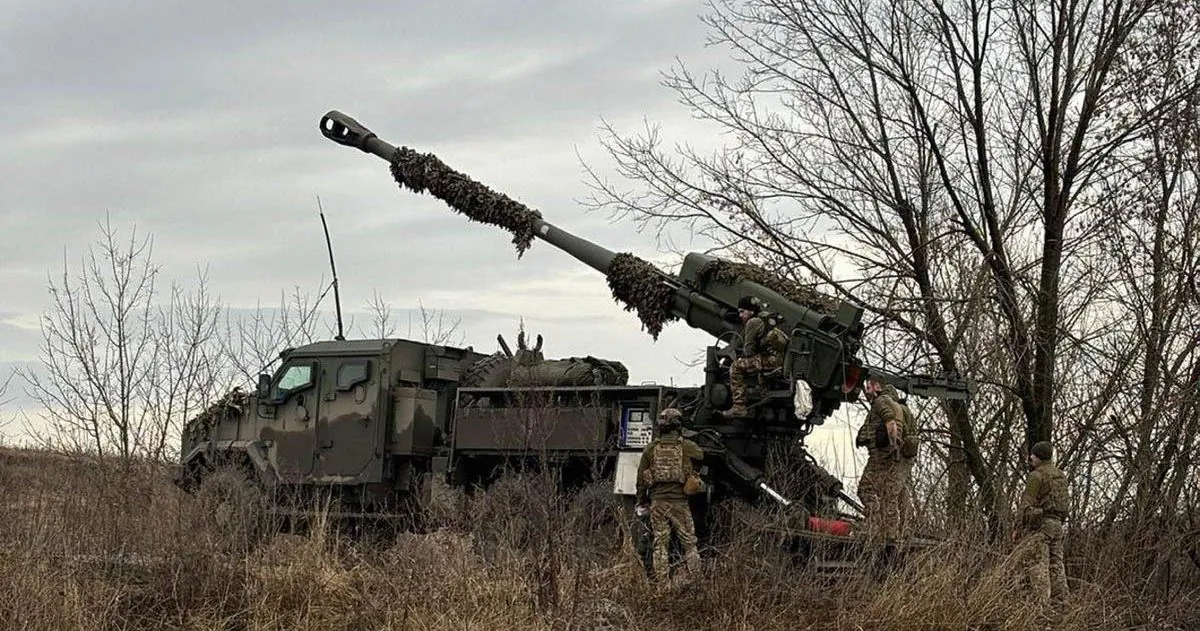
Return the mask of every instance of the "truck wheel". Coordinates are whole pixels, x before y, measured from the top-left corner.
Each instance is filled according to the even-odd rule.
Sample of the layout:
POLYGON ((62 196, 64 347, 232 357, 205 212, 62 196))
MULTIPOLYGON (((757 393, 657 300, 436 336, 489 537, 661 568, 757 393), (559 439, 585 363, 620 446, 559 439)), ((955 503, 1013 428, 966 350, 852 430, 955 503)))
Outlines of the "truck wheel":
POLYGON ((459 382, 460 387, 486 387, 501 386, 508 380, 512 365, 512 359, 501 353, 497 353, 479 360, 465 371, 459 382))

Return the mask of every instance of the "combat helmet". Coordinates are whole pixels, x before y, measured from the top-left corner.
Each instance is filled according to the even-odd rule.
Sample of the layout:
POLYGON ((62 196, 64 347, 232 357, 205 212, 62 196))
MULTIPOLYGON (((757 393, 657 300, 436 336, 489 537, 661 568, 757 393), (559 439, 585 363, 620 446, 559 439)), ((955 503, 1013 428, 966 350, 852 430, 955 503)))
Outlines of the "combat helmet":
POLYGON ((656 425, 661 430, 677 429, 680 425, 682 420, 682 412, 678 409, 671 406, 660 411, 656 425))

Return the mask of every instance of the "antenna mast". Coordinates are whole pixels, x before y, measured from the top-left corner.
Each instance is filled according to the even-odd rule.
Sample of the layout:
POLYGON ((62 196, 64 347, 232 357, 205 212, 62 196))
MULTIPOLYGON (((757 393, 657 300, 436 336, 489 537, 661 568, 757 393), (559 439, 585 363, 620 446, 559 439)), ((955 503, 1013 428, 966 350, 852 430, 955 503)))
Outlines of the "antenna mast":
POLYGON ((334 257, 328 227, 319 195, 318 194, 317 200, 321 222, 323 227, 333 279, 332 282, 334 293, 337 324, 338 333, 334 340, 342 341, 345 339, 340 301, 339 285, 334 261, 334 257))

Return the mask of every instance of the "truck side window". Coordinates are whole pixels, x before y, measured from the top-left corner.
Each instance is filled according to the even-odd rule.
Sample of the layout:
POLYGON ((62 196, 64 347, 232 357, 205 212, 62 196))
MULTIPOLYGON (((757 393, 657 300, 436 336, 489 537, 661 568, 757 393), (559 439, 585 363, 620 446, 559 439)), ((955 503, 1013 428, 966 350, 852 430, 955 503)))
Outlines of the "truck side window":
POLYGON ((351 389, 355 386, 368 380, 370 364, 369 360, 349 360, 342 363, 337 372, 336 383, 337 390, 342 391, 347 391, 351 389))
POLYGON ((315 364, 299 364, 289 366, 280 377, 274 389, 273 396, 274 401, 278 403, 285 401, 291 394, 312 386, 314 382, 315 364))

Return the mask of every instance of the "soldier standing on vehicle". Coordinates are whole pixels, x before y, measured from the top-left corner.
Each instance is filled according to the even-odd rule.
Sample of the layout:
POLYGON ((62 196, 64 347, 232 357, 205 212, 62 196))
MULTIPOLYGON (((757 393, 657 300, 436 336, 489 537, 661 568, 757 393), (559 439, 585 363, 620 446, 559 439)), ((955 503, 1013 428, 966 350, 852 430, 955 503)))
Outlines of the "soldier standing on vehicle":
POLYGON ((875 380, 868 380, 862 388, 870 407, 866 420, 856 435, 856 446, 868 448, 868 458, 858 485, 858 494, 863 503, 868 536, 886 541, 899 539, 901 521, 900 503, 903 485, 900 478, 907 470, 902 464, 901 448, 903 439, 903 410, 898 401, 898 393, 894 387, 875 380))
POLYGON ((1069 494, 1067 479, 1053 462, 1053 446, 1044 441, 1032 445, 1029 456, 1030 473, 1018 507, 1012 537, 1017 544, 1009 558, 1010 567, 1015 565, 1023 569, 1038 603, 1044 607, 1052 602, 1058 606, 1066 599, 1068 592, 1063 555, 1063 523, 1068 512, 1069 494))
POLYGON ((787 336, 777 327, 769 323, 762 313, 761 306, 750 296, 743 296, 738 303, 738 316, 743 325, 740 351, 730 367, 730 385, 732 406, 728 413, 730 417, 748 417, 748 397, 746 379, 749 374, 760 377, 764 374, 781 367, 784 353, 788 344, 787 336))
POLYGON ((703 451, 695 442, 680 436, 682 415, 678 409, 668 407, 660 413, 658 421, 659 436, 646 447, 642 454, 637 475, 639 496, 649 495, 650 501, 650 517, 654 543, 653 566, 656 582, 660 585, 665 585, 669 577, 668 551, 672 533, 678 537, 682 546, 689 577, 699 576, 700 562, 694 525, 687 495, 699 491, 700 484, 694 462, 703 459, 703 451))

